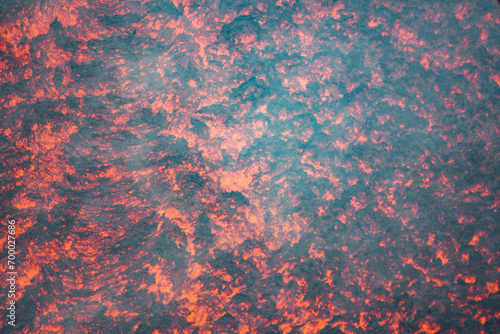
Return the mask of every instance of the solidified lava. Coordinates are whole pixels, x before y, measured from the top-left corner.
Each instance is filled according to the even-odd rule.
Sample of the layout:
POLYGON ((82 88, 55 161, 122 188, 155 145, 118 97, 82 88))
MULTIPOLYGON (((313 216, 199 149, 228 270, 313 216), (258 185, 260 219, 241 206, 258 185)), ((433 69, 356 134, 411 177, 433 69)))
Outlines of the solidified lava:
MULTIPOLYGON (((7 219, 17 220, 16 328, 7 325, 7 294, 0 296, 2 333, 499 333, 500 177, 500 7, 496 1, 326 1, 82 0, 9 0, 0 2, 0 196, 3 221, 1 273, 7 276, 7 219)), ((4 292, 8 281, 1 279, 4 292)))

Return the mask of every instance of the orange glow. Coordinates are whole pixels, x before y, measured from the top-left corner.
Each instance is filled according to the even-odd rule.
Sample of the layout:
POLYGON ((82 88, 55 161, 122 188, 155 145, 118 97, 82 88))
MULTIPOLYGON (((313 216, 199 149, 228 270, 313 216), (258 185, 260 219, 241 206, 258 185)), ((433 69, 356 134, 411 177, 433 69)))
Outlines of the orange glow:
MULTIPOLYGON (((500 313, 495 309, 499 288, 497 213, 500 206, 498 189, 499 117, 496 96, 500 86, 498 34, 493 32, 500 22, 494 6, 460 3, 381 1, 268 1, 143 0, 138 2, 117 0, 13 1, 0 2, 0 104, 3 112, 0 127, 0 196, 4 215, 3 250, 12 259, 13 244, 6 226, 15 219, 15 265, 0 260, 0 270, 16 277, 15 302, 20 331, 27 333, 91 333, 120 332, 177 333, 460 333, 467 327, 480 333, 499 332, 500 313)), ((1 288, 8 292, 11 284, 3 277, 1 288)), ((4 316, 0 332, 9 326, 4 316)))

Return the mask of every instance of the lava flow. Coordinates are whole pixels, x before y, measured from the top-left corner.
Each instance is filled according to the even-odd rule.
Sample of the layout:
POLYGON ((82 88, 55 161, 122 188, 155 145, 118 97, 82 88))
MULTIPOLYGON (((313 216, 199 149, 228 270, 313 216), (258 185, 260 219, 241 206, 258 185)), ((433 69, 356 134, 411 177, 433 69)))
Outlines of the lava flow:
POLYGON ((500 333, 500 6, 497 1, 293 0, 1 0, 0 5, 0 131, 1 271, 1 333, 284 333, 432 333, 447 334, 500 333), (15 220, 15 297, 8 297, 8 225, 8 220, 15 220), (15 325, 9 324, 9 304, 15 300, 15 325))

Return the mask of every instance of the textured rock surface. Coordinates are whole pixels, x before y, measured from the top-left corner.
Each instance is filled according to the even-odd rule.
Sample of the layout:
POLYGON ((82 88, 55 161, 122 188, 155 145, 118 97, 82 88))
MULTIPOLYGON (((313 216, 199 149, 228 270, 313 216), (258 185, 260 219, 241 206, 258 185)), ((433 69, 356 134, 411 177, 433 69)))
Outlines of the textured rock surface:
MULTIPOLYGON (((500 188, 499 184, 500 8, 495 1, 171 1, 8 0, 0 2, 0 141, 1 145, 0 190, 2 217, 17 220, 18 301, 16 331, 27 333, 500 333, 499 254, 500 188)), ((6 233, 2 233, 2 260, 7 258, 6 233)), ((5 310, 1 330, 9 332, 5 310)), ((0 296, 1 305, 7 305, 6 296, 0 296)))

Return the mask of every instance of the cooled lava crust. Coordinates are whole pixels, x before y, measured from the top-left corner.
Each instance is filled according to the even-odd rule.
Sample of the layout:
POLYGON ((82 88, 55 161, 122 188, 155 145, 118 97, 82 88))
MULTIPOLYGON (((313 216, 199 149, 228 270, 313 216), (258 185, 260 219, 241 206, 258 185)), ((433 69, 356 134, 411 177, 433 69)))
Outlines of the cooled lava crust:
POLYGON ((500 7, 496 1, 299 1, 183 0, 121 1, 1 0, 0 5, 0 193, 2 225, 1 290, 7 291, 7 221, 16 220, 16 327, 7 324, 7 293, 0 297, 2 333, 455 333, 500 333, 500 213, 500 7))

